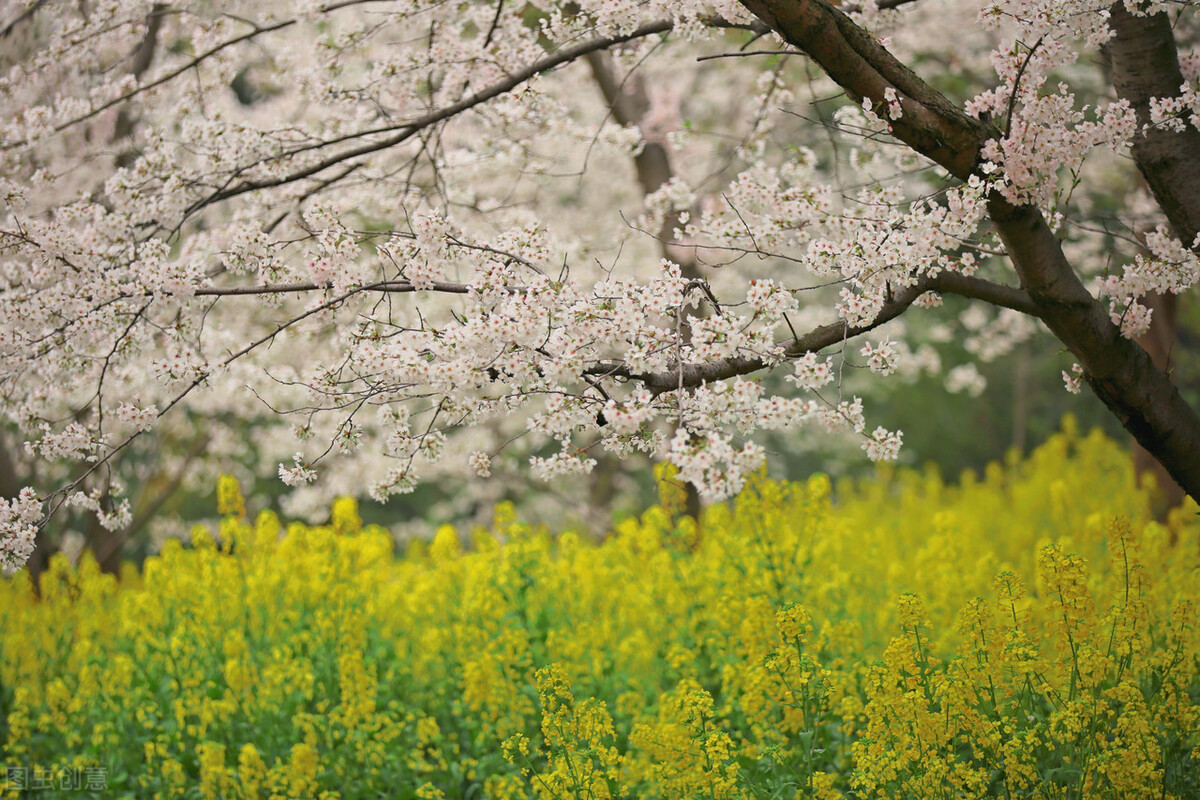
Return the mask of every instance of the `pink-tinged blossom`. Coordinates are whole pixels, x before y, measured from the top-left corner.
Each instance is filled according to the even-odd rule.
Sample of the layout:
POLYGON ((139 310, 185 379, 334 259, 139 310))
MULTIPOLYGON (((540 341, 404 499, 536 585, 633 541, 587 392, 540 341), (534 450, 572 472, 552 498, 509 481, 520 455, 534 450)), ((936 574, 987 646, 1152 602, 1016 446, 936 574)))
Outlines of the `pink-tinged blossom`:
POLYGON ((586 474, 590 473, 596 464, 596 460, 570 449, 568 444, 563 442, 563 450, 547 458, 534 456, 530 460, 530 468, 536 476, 543 480, 550 480, 560 476, 586 474))
POLYGON ((139 432, 151 429, 157 420, 159 415, 158 409, 153 405, 145 407, 139 407, 131 403, 125 402, 116 409, 116 414, 119 419, 129 425, 131 429, 139 432))
POLYGON ((902 443, 902 432, 889 431, 882 427, 877 427, 866 442, 862 446, 872 461, 890 461, 898 458, 902 443))
POLYGON ((468 458, 468 463, 472 471, 479 477, 486 478, 491 475, 491 459, 487 454, 480 451, 473 451, 468 458))
POLYGON ((1134 339, 1146 333, 1150 327, 1153 311, 1133 298, 1128 298, 1121 308, 1120 304, 1114 303, 1110 315, 1113 323, 1119 327, 1123 336, 1127 338, 1134 339))
POLYGON ((872 372, 883 375, 890 375, 896 370, 899 354, 894 343, 886 339, 873 346, 870 342, 865 343, 860 350, 860 355, 867 359, 867 365, 872 372))
POLYGON ((860 326, 868 324, 873 321, 883 307, 884 301, 882 294, 875 292, 869 294, 857 293, 850 289, 842 288, 840 295, 841 301, 835 306, 839 314, 850 326, 860 326))
POLYGON ((894 87, 889 86, 884 91, 884 101, 886 105, 888 119, 893 121, 898 120, 902 117, 903 113, 902 105, 894 87))
POLYGON ((288 486, 294 487, 309 483, 315 480, 317 476, 316 471, 312 469, 302 453, 298 452, 293 455, 293 466, 288 467, 281 463, 278 467, 279 478, 288 486))
POLYGON ((816 354, 810 352, 793 361, 793 374, 788 376, 787 379, 803 389, 811 390, 820 388, 828 384, 835 378, 828 358, 822 359, 816 354))
POLYGON ((1083 369, 1078 363, 1074 363, 1070 371, 1062 370, 1062 377, 1067 391, 1072 394, 1079 394, 1082 390, 1083 369))

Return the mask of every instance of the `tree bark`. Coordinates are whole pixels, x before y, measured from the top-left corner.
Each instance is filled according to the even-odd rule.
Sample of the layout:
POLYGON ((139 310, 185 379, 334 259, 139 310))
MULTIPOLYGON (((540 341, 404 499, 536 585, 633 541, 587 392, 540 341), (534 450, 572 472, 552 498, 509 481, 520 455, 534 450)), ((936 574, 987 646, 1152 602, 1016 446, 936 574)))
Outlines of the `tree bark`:
POLYGON ((1136 113, 1141 132, 1134 138, 1132 149, 1134 160, 1175 234, 1187 247, 1192 246, 1200 227, 1200 131, 1186 120, 1183 131, 1174 131, 1151 124, 1150 99, 1177 97, 1184 82, 1178 59, 1177 49, 1168 15, 1164 12, 1146 16, 1135 16, 1126 10, 1124 3, 1118 2, 1111 7, 1111 25, 1115 35, 1108 45, 1113 86, 1120 98, 1128 101, 1136 113))
MULTIPOLYGON (((1153 311, 1152 324, 1147 333, 1138 339, 1138 343, 1144 348, 1158 367, 1170 375, 1172 351, 1176 344, 1177 318, 1177 297, 1173 295, 1151 294, 1143 302, 1153 311)), ((1169 510, 1183 504, 1184 491, 1156 458, 1134 439, 1132 446, 1135 471, 1139 485, 1144 483, 1146 476, 1153 476, 1157 490, 1154 500, 1156 518, 1165 522, 1169 510)))
MULTIPOLYGON (((1188 123, 1183 131, 1173 131, 1151 124, 1150 99, 1176 97, 1184 83, 1171 24, 1167 13, 1135 17, 1121 2, 1109 9, 1114 36, 1107 46, 1110 79, 1118 96, 1129 102, 1136 113, 1140 131, 1131 145, 1133 158, 1175 235, 1186 245, 1191 245, 1200 231, 1200 131, 1188 123)), ((1176 316, 1177 298, 1173 295, 1150 294, 1143 301, 1154 312, 1150 330, 1137 340, 1160 369, 1170 374, 1170 354, 1176 342, 1177 321, 1176 316)), ((1140 484, 1145 475, 1153 475, 1158 488, 1156 514, 1163 519, 1167 510, 1182 503, 1184 492, 1158 460, 1135 439, 1132 446, 1135 469, 1140 484)))

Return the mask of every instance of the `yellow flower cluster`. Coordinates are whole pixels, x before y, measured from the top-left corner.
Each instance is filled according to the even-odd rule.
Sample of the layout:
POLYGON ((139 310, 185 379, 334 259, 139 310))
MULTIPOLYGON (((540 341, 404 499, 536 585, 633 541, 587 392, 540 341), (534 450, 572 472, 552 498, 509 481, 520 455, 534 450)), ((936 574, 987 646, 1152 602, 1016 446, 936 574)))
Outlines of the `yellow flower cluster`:
POLYGON ((386 530, 364 525, 352 500, 337 501, 328 526, 284 525, 269 511, 249 520, 236 481, 222 478, 217 488, 222 521, 116 577, 56 558, 36 591, 22 574, 0 583, 0 765, 48 771, 103 767, 110 796, 199 798, 758 798, 1192 798, 1200 796, 1200 638, 1195 613, 1200 594, 1200 527, 1194 503, 1163 524, 1152 521, 1123 447, 1095 434, 1083 438, 1069 427, 1036 452, 949 485, 932 471, 891 471, 834 489, 822 475, 799 484, 759 480, 732 503, 708 509, 699 524, 684 516, 669 474, 663 474, 663 504, 622 522, 601 543, 530 528, 509 505, 497 509, 493 527, 463 536, 449 526, 398 556, 386 530))

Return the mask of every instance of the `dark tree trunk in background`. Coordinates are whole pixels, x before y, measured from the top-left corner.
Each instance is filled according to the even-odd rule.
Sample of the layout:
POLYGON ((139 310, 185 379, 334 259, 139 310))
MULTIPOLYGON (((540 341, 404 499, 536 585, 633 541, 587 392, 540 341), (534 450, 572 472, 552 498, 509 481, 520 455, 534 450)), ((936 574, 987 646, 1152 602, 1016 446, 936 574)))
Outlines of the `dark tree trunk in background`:
MULTIPOLYGON (((651 109, 651 100, 641 72, 634 72, 619 79, 610 54, 606 52, 595 52, 587 55, 586 60, 615 121, 622 126, 641 126, 651 109)), ((648 141, 634 160, 638 182, 643 194, 648 196, 669 182, 675 175, 668 150, 662 142, 648 141)), ((682 223, 679 211, 670 211, 665 217, 657 236, 663 257, 679 265, 683 277, 689 280, 700 280, 705 278, 697 260, 695 249, 674 242, 674 232, 682 223)), ((703 506, 702 501, 695 487, 689 483, 684 486, 687 493, 685 513, 700 522, 703 506)), ((618 467, 607 458, 598 464, 598 470, 612 470, 618 467)), ((695 317, 706 317, 706 306, 702 305, 692 311, 695 317)), ((599 481, 593 485, 598 489, 605 481, 599 481)))
MULTIPOLYGON (((1172 351, 1176 343, 1178 299, 1176 295, 1151 294, 1144 298, 1144 304, 1153 311, 1151 328, 1138 341, 1159 368, 1170 374, 1172 351)), ((1139 485, 1142 485, 1148 475, 1152 475, 1157 487, 1154 511, 1159 521, 1164 521, 1169 510, 1182 504, 1185 493, 1160 462, 1134 439, 1132 445, 1135 469, 1139 485)))

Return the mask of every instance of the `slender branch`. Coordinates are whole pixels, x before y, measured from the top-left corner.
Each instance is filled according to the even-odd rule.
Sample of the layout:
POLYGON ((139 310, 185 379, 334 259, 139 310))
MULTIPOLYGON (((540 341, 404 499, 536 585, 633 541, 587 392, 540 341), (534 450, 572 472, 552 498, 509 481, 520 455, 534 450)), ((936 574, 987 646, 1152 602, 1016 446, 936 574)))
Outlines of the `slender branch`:
MULTIPOLYGON (((242 35, 216 45, 190 61, 158 78, 94 108, 90 111, 57 125, 54 129, 55 134, 91 119, 109 109, 126 102, 144 93, 169 82, 180 75, 193 69, 205 60, 230 47, 263 34, 280 30, 295 24, 297 20, 286 20, 269 26, 256 28, 242 35)), ((27 144, 27 140, 19 140, 4 144, 0 149, 8 150, 27 144)))
MULTIPOLYGON (((620 364, 605 363, 594 366, 585 371, 587 377, 615 377, 639 382, 652 392, 658 394, 752 373, 776 364, 780 359, 754 356, 737 356, 701 363, 671 364, 664 371, 652 373, 637 373, 620 364)), ((889 303, 885 304, 873 321, 861 326, 850 326, 844 320, 819 327, 784 344, 781 359, 790 359, 829 347, 872 330, 894 319, 905 311, 922 294, 929 289, 928 281, 922 281, 915 286, 902 288, 889 303)))
POLYGON ((412 121, 388 128, 375 129, 377 133, 396 131, 393 135, 375 142, 367 143, 328 157, 314 164, 277 178, 254 181, 244 181, 234 186, 220 190, 193 204, 188 210, 188 214, 213 203, 253 191, 284 185, 310 177, 344 161, 388 149, 409 139, 420 131, 509 92, 536 76, 578 59, 590 53, 609 48, 615 45, 671 30, 673 26, 670 21, 660 21, 644 25, 628 34, 612 37, 601 37, 564 48, 514 73, 504 80, 454 103, 412 121))
POLYGON ((504 5, 504 0, 498 0, 494 16, 484 41, 484 48, 489 46, 498 27, 504 5))
POLYGON ((156 495, 140 509, 127 527, 120 531, 114 531, 112 536, 107 539, 105 550, 93 552, 97 562, 103 565, 119 552, 126 542, 132 538, 155 517, 165 504, 173 497, 190 473, 193 462, 202 455, 208 446, 210 441, 207 435, 202 434, 195 439, 185 455, 183 461, 168 480, 166 486, 158 491, 156 495))
POLYGON ((7 38, 22 23, 29 19, 42 7, 47 4, 47 0, 37 0, 0 31, 0 38, 7 38))
MULTIPOLYGON (((305 319, 339 305, 349 298, 368 289, 367 286, 348 290, 278 325, 275 329, 228 356, 220 362, 220 367, 225 368, 238 359, 265 344, 272 341, 282 333, 305 319)), ((71 493, 90 475, 106 465, 146 432, 146 430, 138 430, 114 447, 105 455, 95 460, 76 480, 41 500, 45 501, 57 496, 58 500, 43 519, 43 524, 53 515, 71 493)), ((192 391, 206 382, 210 376, 210 372, 205 372, 197 377, 175 395, 157 414, 157 418, 161 419, 188 396, 192 391)))
MULTIPOLYGON (((198 289, 194 292, 194 296, 236 296, 286 294, 330 290, 330 285, 311 282, 257 286, 213 287, 198 289)), ((401 293, 412 293, 424 291, 453 294, 467 294, 474 288, 467 284, 436 281, 424 286, 417 286, 407 281, 383 281, 364 285, 355 291, 362 292, 401 293)), ((505 291, 514 292, 526 291, 525 287, 508 286, 504 287, 505 291)))
MULTIPOLYGON (((169 82, 177 77, 194 69, 202 63, 228 48, 267 33, 275 32, 297 24, 298 19, 282 20, 272 25, 262 26, 252 23, 251 31, 218 44, 179 67, 148 83, 139 86, 85 113, 60 124, 53 129, 56 134, 90 119, 113 107, 127 102, 138 96, 169 82)), ((342 2, 329 3, 318 10, 322 13, 328 13, 348 7, 365 3, 384 2, 388 0, 342 0, 342 2)), ((0 150, 7 150, 27 144, 29 140, 19 140, 0 145, 0 150)), ((156 16, 161 17, 164 11, 158 11, 156 16)))
POLYGON ((753 51, 743 51, 731 53, 723 53, 697 57, 695 60, 701 62, 718 59, 729 58, 741 58, 753 56, 772 55, 804 55, 803 51, 795 50, 755 50, 753 51))

